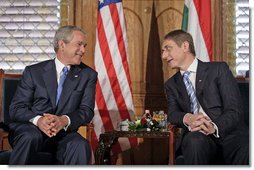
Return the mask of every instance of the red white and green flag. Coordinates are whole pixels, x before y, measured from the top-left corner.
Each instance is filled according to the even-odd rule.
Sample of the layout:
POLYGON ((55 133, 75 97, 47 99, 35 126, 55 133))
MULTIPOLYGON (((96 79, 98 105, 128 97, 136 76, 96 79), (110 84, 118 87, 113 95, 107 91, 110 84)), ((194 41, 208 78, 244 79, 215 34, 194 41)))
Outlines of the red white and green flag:
POLYGON ((211 0, 185 0, 184 9, 184 11, 182 23, 182 29, 185 31, 189 32, 193 37, 195 47, 196 55, 197 58, 203 61, 212 61, 212 43, 211 12, 211 0))

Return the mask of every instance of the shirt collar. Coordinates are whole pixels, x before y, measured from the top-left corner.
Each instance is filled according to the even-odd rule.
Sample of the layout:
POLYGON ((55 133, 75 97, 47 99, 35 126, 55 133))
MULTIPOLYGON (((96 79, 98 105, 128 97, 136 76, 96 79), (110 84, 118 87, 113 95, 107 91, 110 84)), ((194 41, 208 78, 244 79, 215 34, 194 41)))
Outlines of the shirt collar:
MULTIPOLYGON (((56 69, 57 73, 61 73, 62 70, 65 66, 56 56, 55 61, 56 69)), ((70 70, 70 65, 67 65, 68 70, 70 70)))
MULTIPOLYGON (((186 71, 188 71, 192 73, 196 73, 198 64, 198 61, 196 57, 195 57, 193 61, 186 71)), ((182 76, 185 71, 181 70, 180 70, 181 74, 182 76)))

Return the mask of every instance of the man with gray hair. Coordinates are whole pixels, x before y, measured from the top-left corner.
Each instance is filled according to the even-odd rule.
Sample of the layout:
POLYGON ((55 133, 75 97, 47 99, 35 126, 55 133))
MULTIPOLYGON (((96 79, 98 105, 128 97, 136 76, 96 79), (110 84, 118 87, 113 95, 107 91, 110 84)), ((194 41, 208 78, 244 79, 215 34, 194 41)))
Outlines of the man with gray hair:
POLYGON ((75 26, 63 26, 57 30, 54 39, 54 49, 56 53, 56 58, 26 67, 10 106, 10 117, 11 119, 9 137, 9 141, 13 149, 9 162, 10 165, 19 165, 30 164, 34 155, 41 151, 51 152, 55 156, 57 164, 72 165, 80 165, 89 163, 91 156, 91 149, 87 140, 77 133, 78 128, 83 124, 91 121, 94 115, 95 97, 95 90, 97 79, 97 73, 85 64, 80 61, 85 53, 86 41, 86 35, 81 29, 75 26))

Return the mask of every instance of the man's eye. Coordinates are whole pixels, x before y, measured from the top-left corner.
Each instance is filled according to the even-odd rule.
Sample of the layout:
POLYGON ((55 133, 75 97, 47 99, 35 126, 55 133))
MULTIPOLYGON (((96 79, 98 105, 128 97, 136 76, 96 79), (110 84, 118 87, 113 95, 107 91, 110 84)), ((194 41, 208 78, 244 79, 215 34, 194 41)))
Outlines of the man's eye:
POLYGON ((87 43, 78 43, 78 46, 83 46, 85 48, 87 45, 87 43))
POLYGON ((166 51, 170 51, 172 49, 168 46, 166 46, 165 49, 166 51))

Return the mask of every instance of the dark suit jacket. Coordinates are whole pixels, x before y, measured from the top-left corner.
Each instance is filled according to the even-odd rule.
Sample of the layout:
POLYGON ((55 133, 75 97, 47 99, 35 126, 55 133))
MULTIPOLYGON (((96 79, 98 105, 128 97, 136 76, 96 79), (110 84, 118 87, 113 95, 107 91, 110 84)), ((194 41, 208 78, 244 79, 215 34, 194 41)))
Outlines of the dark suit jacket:
MULTIPOLYGON (((37 64, 26 67, 23 73, 21 81, 17 89, 10 106, 10 117, 12 122, 27 122, 31 119, 38 115, 42 115, 44 113, 50 113, 58 115, 68 115, 71 121, 71 124, 68 129, 70 131, 76 131, 82 124, 90 122, 94 115, 95 97, 95 91, 97 79, 97 73, 92 69, 86 65, 82 63, 79 65, 71 66, 70 70, 65 81, 61 97, 59 101, 58 105, 56 105, 56 96, 57 86, 56 69, 54 60, 49 60, 37 64)), ((10 128, 12 127, 10 123, 10 128)))
MULTIPOLYGON (((196 94, 199 102, 202 107, 206 113, 218 127, 220 139, 233 131, 237 129, 241 129, 244 127, 243 120, 243 113, 242 109, 240 93, 236 80, 232 74, 227 64, 223 62, 212 62, 206 63, 198 60, 198 65, 196 79, 196 94)), ((187 93, 183 80, 181 73, 177 72, 174 76, 169 79, 165 84, 165 88, 168 102, 168 121, 181 127, 186 131, 188 130, 183 123, 183 118, 186 113, 191 111, 190 104, 190 100, 187 93)))

